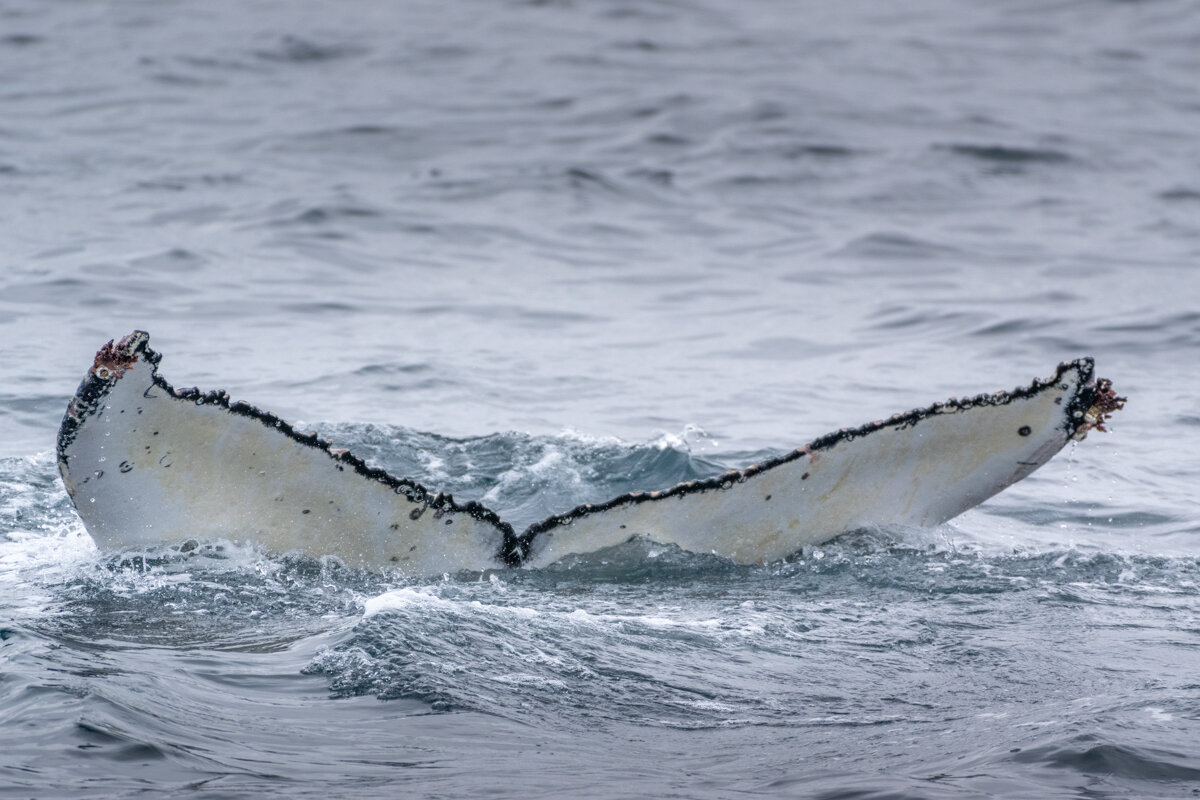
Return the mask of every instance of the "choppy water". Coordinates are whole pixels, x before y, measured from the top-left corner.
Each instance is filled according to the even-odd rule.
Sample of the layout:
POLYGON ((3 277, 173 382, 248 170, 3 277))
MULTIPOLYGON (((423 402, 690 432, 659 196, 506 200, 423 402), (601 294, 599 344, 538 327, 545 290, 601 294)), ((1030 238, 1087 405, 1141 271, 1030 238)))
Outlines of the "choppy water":
POLYGON ((1200 789, 1200 456, 1200 92, 1200 7, 1191 2, 695 2, 15 2, 0 6, 0 618, 0 795, 18 797, 582 797, 1059 798, 1194 797, 1200 789), (954 395, 1009 388, 1086 353, 1131 401, 1108 436, 1096 434, 995 500, 934 531, 863 531, 777 564, 753 568, 637 542, 541 570, 410 580, 213 541, 187 553, 98 554, 75 517, 53 467, 53 436, 68 399, 101 342, 145 327, 173 384, 219 388, 312 427, 391 470, 492 506, 519 525, 579 503, 713 473, 825 433, 954 395))

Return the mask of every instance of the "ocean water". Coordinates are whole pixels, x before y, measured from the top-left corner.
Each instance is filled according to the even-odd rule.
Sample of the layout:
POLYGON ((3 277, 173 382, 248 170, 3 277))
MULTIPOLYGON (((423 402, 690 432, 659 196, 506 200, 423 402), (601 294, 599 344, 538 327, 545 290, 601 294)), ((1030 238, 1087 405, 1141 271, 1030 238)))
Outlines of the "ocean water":
POLYGON ((1188 0, 1031 0, 802 3, 700 0, 313 2, 11 0, 0 7, 0 798, 480 797, 1163 798, 1200 795, 1200 62, 1200 6, 1188 0), (934 530, 867 530, 752 568, 639 540, 542 569, 423 577, 372 573, 223 540, 145 553, 99 553, 74 514, 54 467, 54 436, 67 403, 101 343, 137 328, 148 330, 172 384, 222 390, 319 432, 384 468, 492 507, 519 527, 577 504, 708 475, 790 449, 827 432, 952 397, 1011 388, 1086 354, 1130 401, 1111 423, 995 499, 934 530))

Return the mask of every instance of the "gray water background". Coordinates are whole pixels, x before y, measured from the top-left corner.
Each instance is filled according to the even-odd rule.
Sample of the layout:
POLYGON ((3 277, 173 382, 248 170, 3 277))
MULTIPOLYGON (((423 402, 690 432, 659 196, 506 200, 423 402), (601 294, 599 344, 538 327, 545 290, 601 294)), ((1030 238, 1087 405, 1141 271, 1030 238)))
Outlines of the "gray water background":
POLYGON ((766 2, 11 2, 0 5, 0 680, 0 797, 584 797, 1059 798, 1194 797, 1200 787, 1200 456, 1200 277, 1200 5, 1190 2, 766 2), (573 505, 708 474, 796 446, 823 433, 938 400, 1022 384, 1084 354, 1131 399, 1108 435, 1094 433, 1023 483, 939 529, 866 531, 759 568, 636 542, 544 570, 414 580, 217 542, 191 553, 98 554, 58 482, 51 448, 61 414, 99 344, 137 328, 149 330, 173 384, 218 388, 314 429, 394 472, 490 505, 519 526, 573 505))

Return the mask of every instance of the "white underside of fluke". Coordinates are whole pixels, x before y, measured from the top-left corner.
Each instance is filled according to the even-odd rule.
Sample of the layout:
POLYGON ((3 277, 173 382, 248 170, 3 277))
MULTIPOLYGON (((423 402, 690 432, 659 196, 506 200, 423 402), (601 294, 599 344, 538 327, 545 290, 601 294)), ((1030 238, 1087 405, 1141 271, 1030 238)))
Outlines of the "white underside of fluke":
POLYGON ((333 555, 350 564, 376 568, 397 567, 408 573, 426 575, 505 566, 498 558, 505 536, 494 523, 433 506, 414 491, 382 474, 368 478, 336 452, 299 441, 280 429, 287 423, 249 413, 235 413, 211 396, 180 397, 154 380, 152 364, 144 356, 123 373, 59 459, 64 481, 88 532, 102 549, 129 550, 215 537, 255 542, 274 552, 298 551, 316 556, 333 555))
POLYGON ((879 525, 933 526, 947 520, 980 503, 1044 465, 1070 438, 1064 423, 1064 405, 1082 381, 1077 370, 1062 375, 1062 386, 1023 400, 1002 405, 960 409, 949 407, 911 424, 886 426, 865 435, 844 438, 828 449, 808 449, 789 461, 748 477, 736 473, 714 488, 646 501, 635 500, 553 527, 535 539, 529 564, 544 565, 569 555, 623 542, 632 533, 697 552, 713 553, 744 563, 774 561, 843 532, 879 525))
POLYGON ((157 375, 158 355, 147 347, 148 335, 139 332, 103 349, 70 405, 59 436, 59 461, 64 483, 90 535, 106 550, 130 550, 212 538, 255 542, 271 551, 336 556, 351 565, 423 575, 517 565, 541 567, 570 554, 591 552, 637 536, 746 563, 772 561, 845 532, 873 525, 936 525, 976 505, 1037 469, 1074 437, 1079 438, 1120 405, 1106 384, 1097 392, 1088 358, 1062 365, 1054 377, 1019 390, 946 403, 830 435, 774 461, 660 492, 626 495, 599 506, 584 506, 547 520, 519 535, 487 508, 430 492, 409 480, 395 478, 314 437, 298 434, 284 421, 218 394, 175 390, 157 375))

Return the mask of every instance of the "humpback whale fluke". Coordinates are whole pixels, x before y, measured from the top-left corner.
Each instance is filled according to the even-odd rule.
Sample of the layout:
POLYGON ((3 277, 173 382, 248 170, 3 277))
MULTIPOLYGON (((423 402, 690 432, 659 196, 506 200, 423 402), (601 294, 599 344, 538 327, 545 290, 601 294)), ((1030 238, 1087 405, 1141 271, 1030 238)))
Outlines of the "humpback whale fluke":
POLYGON ((870 525, 937 525, 980 503, 1039 468, 1072 439, 1081 439, 1124 406, 1107 379, 1096 379, 1090 357, 1060 364, 1052 377, 1018 389, 940 403, 823 436, 787 454, 709 479, 684 483, 661 491, 631 493, 551 517, 519 533, 490 509, 388 474, 313 434, 301 433, 280 418, 218 392, 174 388, 157 373, 161 356, 149 347, 149 334, 137 331, 101 348, 66 411, 57 440, 59 472, 87 531, 102 548, 123 550, 215 537, 255 541, 271 551, 335 556, 352 565, 424 575, 510 566, 543 566, 572 553, 589 552, 640 536, 748 564, 774 560, 842 533, 870 525))

